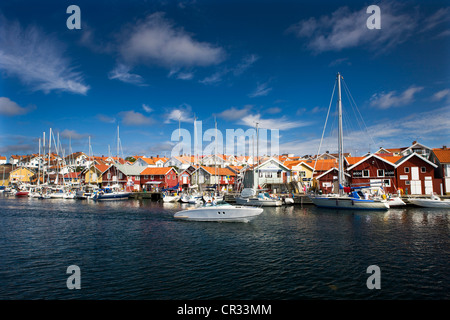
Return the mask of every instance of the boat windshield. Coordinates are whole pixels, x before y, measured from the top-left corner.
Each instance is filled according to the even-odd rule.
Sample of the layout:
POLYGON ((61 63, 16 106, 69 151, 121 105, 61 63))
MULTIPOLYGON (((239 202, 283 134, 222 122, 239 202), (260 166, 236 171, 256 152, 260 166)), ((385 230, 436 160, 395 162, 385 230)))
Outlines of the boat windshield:
POLYGON ((216 202, 208 202, 203 205, 204 206, 206 207, 210 206, 214 206, 218 205, 222 206, 226 205, 231 206, 230 204, 224 201, 218 201, 216 202))

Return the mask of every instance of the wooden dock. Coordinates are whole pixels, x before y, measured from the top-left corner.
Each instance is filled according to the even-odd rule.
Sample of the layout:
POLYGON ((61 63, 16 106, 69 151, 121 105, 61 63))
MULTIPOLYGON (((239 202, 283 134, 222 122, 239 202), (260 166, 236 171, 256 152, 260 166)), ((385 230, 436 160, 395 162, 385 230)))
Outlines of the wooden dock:
MULTIPOLYGON (((158 201, 162 200, 163 196, 163 192, 133 192, 130 197, 132 199, 149 199, 152 201, 158 201)), ((303 194, 294 194, 294 204, 303 205, 312 205, 312 202, 307 195, 303 194)), ((230 203, 236 203, 236 197, 240 194, 236 193, 232 193, 224 195, 224 201, 230 203)), ((408 206, 412 206, 409 201, 409 197, 418 198, 429 198, 429 196, 421 195, 403 196, 402 199, 406 204, 408 206)), ((443 196, 439 196, 443 199, 449 199, 450 197, 448 194, 443 196)), ((289 195, 280 195, 282 197, 289 195)))

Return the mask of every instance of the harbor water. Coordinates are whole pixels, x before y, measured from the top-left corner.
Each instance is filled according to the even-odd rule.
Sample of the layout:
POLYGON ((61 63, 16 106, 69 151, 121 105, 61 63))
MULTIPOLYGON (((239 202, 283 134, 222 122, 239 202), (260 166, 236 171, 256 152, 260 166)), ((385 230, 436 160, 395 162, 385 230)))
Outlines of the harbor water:
POLYGON ((450 298, 450 211, 408 207, 383 211, 339 211, 317 208, 312 205, 298 205, 264 209, 261 215, 249 223, 227 223, 180 221, 173 218, 174 213, 189 206, 188 204, 155 202, 148 199, 102 202, 82 200, 44 200, 0 196, 0 299, 130 299, 167 300, 228 299, 232 300, 361 299, 415 299, 438 300, 450 298), (66 268, 73 265, 79 266, 80 289, 68 289, 67 281, 71 274, 66 268), (378 266, 380 289, 369 289, 367 283, 372 274, 366 270, 371 266, 378 266))

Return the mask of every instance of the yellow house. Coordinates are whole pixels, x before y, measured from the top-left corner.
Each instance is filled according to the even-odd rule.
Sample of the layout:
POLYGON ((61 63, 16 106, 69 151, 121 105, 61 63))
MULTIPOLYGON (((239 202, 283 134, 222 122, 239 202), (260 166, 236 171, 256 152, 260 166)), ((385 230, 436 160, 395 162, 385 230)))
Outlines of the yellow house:
POLYGON ((284 161, 284 165, 291 169, 291 180, 287 182, 299 182, 302 187, 306 185, 309 186, 309 183, 311 180, 314 168, 314 160, 297 160, 295 161, 284 161))
POLYGON ((35 174, 36 173, 31 170, 27 168, 21 167, 10 172, 9 179, 10 183, 19 183, 17 182, 26 183, 30 183, 31 179, 35 174))
POLYGON ((89 167, 89 169, 85 174, 85 183, 90 184, 101 184, 102 182, 102 176, 105 171, 110 167, 110 165, 98 164, 89 167))

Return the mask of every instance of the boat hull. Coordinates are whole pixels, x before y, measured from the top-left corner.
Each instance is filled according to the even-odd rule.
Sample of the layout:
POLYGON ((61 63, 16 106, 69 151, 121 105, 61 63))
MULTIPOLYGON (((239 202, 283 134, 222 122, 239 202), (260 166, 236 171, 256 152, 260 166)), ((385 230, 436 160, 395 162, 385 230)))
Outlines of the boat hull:
POLYGON ((219 206, 211 206, 185 210, 179 212, 174 215, 174 218, 182 220, 199 221, 206 221, 229 222, 248 222, 260 215, 264 210, 261 208, 248 207, 234 206, 219 206))
POLYGON ((93 199, 97 201, 114 200, 127 200, 129 197, 131 193, 125 192, 116 192, 118 193, 113 192, 115 193, 111 193, 99 194, 95 195, 93 199))
POLYGON ((435 208, 445 208, 450 209, 450 201, 446 200, 442 200, 422 199, 409 199, 410 203, 420 207, 435 208))
POLYGON ((164 196, 163 198, 163 202, 177 202, 180 198, 181 197, 175 196, 164 196))
POLYGON ((395 198, 389 198, 388 201, 390 207, 405 206, 406 204, 402 199, 398 197, 393 197, 395 198))
POLYGON ((324 208, 341 209, 364 210, 386 210, 390 208, 390 207, 387 201, 376 201, 372 200, 356 199, 344 197, 310 197, 311 200, 316 206, 324 208))

